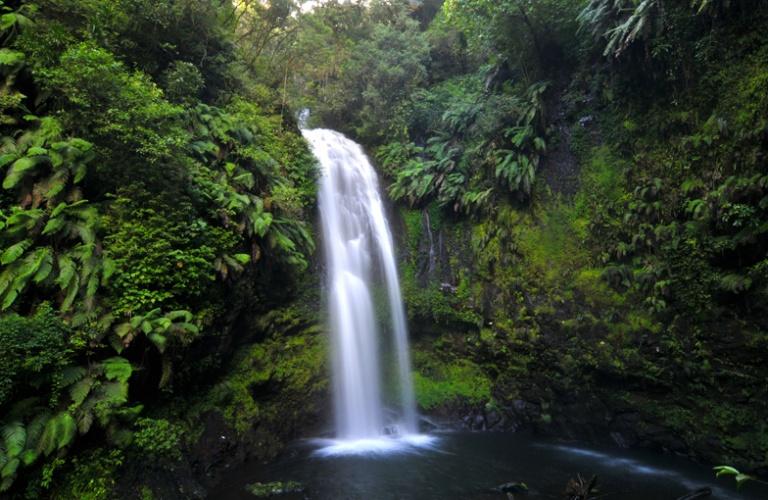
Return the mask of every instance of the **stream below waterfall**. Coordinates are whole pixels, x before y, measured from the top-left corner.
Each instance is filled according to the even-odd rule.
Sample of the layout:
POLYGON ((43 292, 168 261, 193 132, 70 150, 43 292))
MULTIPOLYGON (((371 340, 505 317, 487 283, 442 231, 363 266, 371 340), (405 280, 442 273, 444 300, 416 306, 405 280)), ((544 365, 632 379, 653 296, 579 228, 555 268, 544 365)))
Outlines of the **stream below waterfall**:
POLYGON ((547 440, 524 433, 491 433, 450 432, 436 434, 437 441, 427 448, 414 448, 402 453, 325 457, 316 455, 317 447, 313 441, 295 442, 282 459, 270 465, 247 463, 230 471, 209 497, 219 500, 255 498, 245 490, 246 485, 257 482, 299 481, 306 490, 301 494, 285 495, 273 498, 334 500, 351 499, 445 500, 454 499, 506 499, 505 495, 491 490, 502 483, 521 481, 528 485, 529 492, 515 495, 515 499, 562 499, 566 483, 570 477, 598 475, 599 499, 636 500, 674 500, 699 488, 712 488, 710 499, 768 499, 768 488, 758 484, 747 484, 737 491, 732 478, 715 478, 711 468, 694 463, 684 458, 643 450, 631 450, 608 447, 583 446, 547 440))

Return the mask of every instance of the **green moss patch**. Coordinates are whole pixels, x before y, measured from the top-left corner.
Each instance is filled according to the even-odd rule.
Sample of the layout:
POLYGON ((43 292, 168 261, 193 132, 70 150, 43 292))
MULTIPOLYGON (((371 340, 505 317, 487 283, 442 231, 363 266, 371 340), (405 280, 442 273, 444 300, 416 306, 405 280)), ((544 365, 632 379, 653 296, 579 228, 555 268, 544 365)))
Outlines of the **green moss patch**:
POLYGON ((491 400, 491 381, 479 366, 466 359, 462 359, 449 362, 443 362, 430 355, 417 353, 416 360, 419 368, 414 374, 414 380, 417 402, 421 409, 430 410, 440 407, 463 403, 474 405, 481 405, 491 400))

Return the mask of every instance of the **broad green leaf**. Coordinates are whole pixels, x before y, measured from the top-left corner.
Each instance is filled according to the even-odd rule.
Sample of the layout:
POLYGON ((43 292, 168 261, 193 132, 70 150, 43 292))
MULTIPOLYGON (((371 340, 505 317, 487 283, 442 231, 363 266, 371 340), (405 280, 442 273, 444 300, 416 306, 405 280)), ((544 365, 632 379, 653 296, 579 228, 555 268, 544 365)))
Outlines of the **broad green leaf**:
POLYGON ((38 445, 38 449, 49 456, 54 450, 63 448, 71 442, 74 437, 76 429, 76 423, 72 416, 67 412, 61 412, 49 420, 46 424, 40 441, 38 445))
POLYGON ((198 334, 199 330, 197 326, 191 323, 185 322, 176 325, 177 327, 178 328, 188 333, 194 334, 198 334))
POLYGON ((67 412, 63 412, 58 420, 58 430, 59 428, 57 447, 60 449, 68 445, 73 439, 76 433, 76 423, 73 417, 67 412))
POLYGON ((128 384, 120 381, 111 382, 102 384, 99 390, 98 402, 105 402, 111 405, 119 405, 127 402, 128 390, 128 384))
POLYGON ((172 321, 175 321, 179 319, 182 319, 187 322, 191 321, 193 317, 192 313, 188 311, 184 310, 177 310, 167 313, 166 317, 172 321))
POLYGON ((722 466, 717 466, 713 468, 716 473, 716 477, 731 475, 735 476, 741 473, 738 470, 731 466, 721 465, 722 466))
POLYGON ((19 292, 17 289, 13 289, 8 291, 3 300, 2 306, 2 310, 6 310, 11 306, 18 296, 19 292))
POLYGON ((51 218, 55 218, 59 216, 63 211, 70 207, 66 202, 61 202, 53 209, 50 216, 51 218))
POLYGON ((79 184, 85 177, 87 173, 87 167, 85 163, 78 163, 73 169, 74 174, 73 181, 74 184, 79 184))
POLYGON ((80 282, 79 277, 75 274, 72 278, 66 290, 66 295, 60 307, 61 311, 66 311, 70 309, 76 297, 79 290, 80 282))
POLYGON ((4 14, 0 17, 0 31, 4 31, 15 25, 18 21, 18 17, 16 13, 12 12, 4 14))
POLYGON ((114 260, 107 257, 102 258, 102 284, 106 285, 109 279, 114 273, 117 267, 116 263, 114 260))
POLYGON ((272 222, 272 214, 268 213, 262 213, 253 220, 253 227, 254 233, 261 237, 264 237, 268 231, 270 226, 272 222))
POLYGON ((77 424, 78 430, 81 434, 85 434, 89 431, 94 419, 95 418, 91 410, 81 412, 78 418, 77 424))
POLYGON ((95 297, 97 291, 99 286, 99 276, 96 274, 91 274, 88 280, 86 287, 86 297, 91 298, 95 297))
POLYGON ((26 466, 30 465, 36 461, 39 455, 37 451, 33 449, 26 449, 20 456, 21 462, 26 466))
POLYGON ((149 321, 145 320, 143 321, 142 321, 140 326, 143 333, 147 335, 153 331, 154 329, 152 323, 149 321))
POLYGON ((138 315, 131 318, 129 323, 132 329, 138 329, 144 320, 144 316, 143 316, 138 315))

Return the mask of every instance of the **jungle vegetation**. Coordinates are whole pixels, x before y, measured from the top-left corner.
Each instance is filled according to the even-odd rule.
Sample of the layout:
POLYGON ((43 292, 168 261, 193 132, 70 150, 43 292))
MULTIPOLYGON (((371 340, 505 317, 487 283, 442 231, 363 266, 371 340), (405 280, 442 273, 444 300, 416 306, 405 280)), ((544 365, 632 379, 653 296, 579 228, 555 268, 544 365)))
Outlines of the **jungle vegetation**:
MULTIPOLYGON (((204 431, 206 415, 216 411, 237 435, 255 434, 270 455, 312 420, 320 403, 306 403, 327 389, 315 235, 315 163, 295 124, 298 110, 311 109, 310 125, 339 129, 364 145, 374 158, 396 212, 406 304, 416 344, 416 384, 423 411, 503 410, 514 399, 537 405, 532 425, 570 419, 562 394, 582 396, 585 404, 639 413, 633 429, 642 445, 651 427, 667 429, 677 440, 660 445, 702 459, 760 473, 768 470, 767 371, 768 335, 768 4, 762 0, 330 0, 310 8, 294 0, 2 0, 0 6, 0 494, 16 498, 114 498, 122 475, 140 459, 145 467, 174 470, 204 431), (438 236, 444 245, 437 262, 423 248, 438 236)), ((129 494, 152 499, 152 488, 141 484, 129 494)))

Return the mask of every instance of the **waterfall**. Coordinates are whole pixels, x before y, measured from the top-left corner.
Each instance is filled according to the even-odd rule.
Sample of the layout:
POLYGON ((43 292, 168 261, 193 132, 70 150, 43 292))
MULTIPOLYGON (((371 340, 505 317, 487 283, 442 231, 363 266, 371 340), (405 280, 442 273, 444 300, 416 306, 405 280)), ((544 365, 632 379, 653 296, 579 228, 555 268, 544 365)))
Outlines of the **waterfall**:
POLYGON ((328 304, 330 316, 334 403, 337 439, 349 441, 384 438, 391 440, 419 432, 412 379, 407 328, 394 252, 393 239, 385 213, 375 170, 359 145, 337 132, 325 129, 304 129, 303 134, 320 164, 322 173, 319 183, 319 202, 327 269, 328 304), (395 422, 388 421, 385 414, 380 346, 380 335, 373 299, 373 285, 380 276, 386 289, 397 380, 399 413, 395 422))

